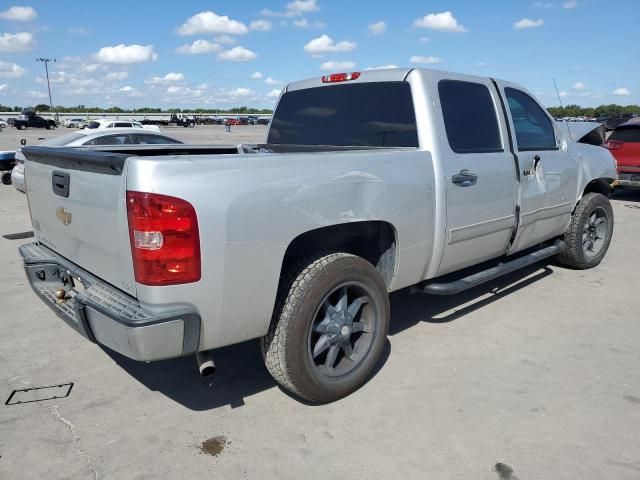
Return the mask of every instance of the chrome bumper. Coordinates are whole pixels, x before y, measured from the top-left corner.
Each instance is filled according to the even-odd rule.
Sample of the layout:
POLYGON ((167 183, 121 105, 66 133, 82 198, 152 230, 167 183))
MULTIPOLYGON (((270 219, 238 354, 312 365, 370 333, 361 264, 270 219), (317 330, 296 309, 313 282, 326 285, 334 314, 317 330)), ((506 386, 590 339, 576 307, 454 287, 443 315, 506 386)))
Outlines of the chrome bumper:
POLYGON ((142 361, 150 361, 183 356, 195 353, 198 349, 201 323, 198 313, 186 310, 172 310, 160 313, 148 311, 135 299, 65 259, 48 248, 38 243, 28 243, 18 248, 24 260, 25 270, 32 289, 54 312, 76 331, 93 342, 97 342, 130 358, 142 361))

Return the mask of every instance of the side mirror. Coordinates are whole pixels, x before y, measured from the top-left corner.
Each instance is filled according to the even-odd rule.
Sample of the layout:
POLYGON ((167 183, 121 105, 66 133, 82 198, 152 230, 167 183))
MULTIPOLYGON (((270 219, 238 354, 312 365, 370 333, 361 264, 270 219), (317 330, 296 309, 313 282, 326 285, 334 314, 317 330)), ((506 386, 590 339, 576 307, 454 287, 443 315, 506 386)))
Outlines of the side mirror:
POLYGON ((23 138, 23 139, 20 140, 20 144, 23 146, 25 146, 27 142, 27 140, 23 138))

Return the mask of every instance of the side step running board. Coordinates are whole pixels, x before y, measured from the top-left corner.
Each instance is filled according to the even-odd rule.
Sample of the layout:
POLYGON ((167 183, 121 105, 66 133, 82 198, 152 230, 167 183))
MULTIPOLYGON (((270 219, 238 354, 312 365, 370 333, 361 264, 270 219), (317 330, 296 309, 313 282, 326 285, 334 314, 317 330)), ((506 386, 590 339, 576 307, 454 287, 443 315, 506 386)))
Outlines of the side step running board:
POLYGON ((565 241, 557 240, 553 245, 542 248, 527 255, 511 260, 504 261, 495 266, 460 279, 446 283, 431 282, 421 286, 415 286, 412 292, 426 293, 434 295, 452 295, 484 283, 504 275, 536 263, 542 260, 556 255, 564 251, 566 247, 565 241))

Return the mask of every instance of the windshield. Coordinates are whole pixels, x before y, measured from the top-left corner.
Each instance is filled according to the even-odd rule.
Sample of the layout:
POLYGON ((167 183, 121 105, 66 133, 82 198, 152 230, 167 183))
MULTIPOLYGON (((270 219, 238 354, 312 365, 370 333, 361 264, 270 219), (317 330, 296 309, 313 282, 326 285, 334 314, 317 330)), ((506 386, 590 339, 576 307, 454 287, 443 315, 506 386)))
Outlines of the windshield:
POLYGON ((392 147, 418 147, 416 123, 410 87, 406 82, 378 82, 376 83, 343 84, 292 91, 284 94, 279 102, 270 127, 267 143, 273 144, 353 146, 392 147))
POLYGON ((100 123, 95 121, 92 121, 88 123, 87 128, 92 129, 96 129, 100 127, 100 123))
POLYGON ((63 146, 68 144, 76 140, 84 137, 85 135, 81 133, 69 133, 71 134, 66 134, 59 137, 54 138, 44 141, 39 145, 48 146, 63 146))

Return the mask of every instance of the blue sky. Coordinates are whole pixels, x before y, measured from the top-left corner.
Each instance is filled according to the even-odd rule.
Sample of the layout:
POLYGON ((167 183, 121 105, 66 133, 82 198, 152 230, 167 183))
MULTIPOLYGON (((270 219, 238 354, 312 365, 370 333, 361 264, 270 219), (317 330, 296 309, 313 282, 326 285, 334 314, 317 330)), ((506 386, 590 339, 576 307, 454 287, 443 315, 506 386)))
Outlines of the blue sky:
POLYGON ((555 76, 564 102, 593 107, 604 103, 640 104, 640 49, 636 35, 640 19, 639 0, 457 1, 320 0, 266 1, 85 1, 51 0, 14 4, 5 1, 0 4, 0 104, 27 106, 48 101, 43 65, 35 62, 36 57, 55 57, 58 62, 50 64, 53 104, 138 107, 142 106, 217 107, 246 106, 271 107, 284 83, 329 72, 358 70, 390 65, 433 68, 498 77, 523 84, 549 106, 558 104, 552 80, 555 76))

